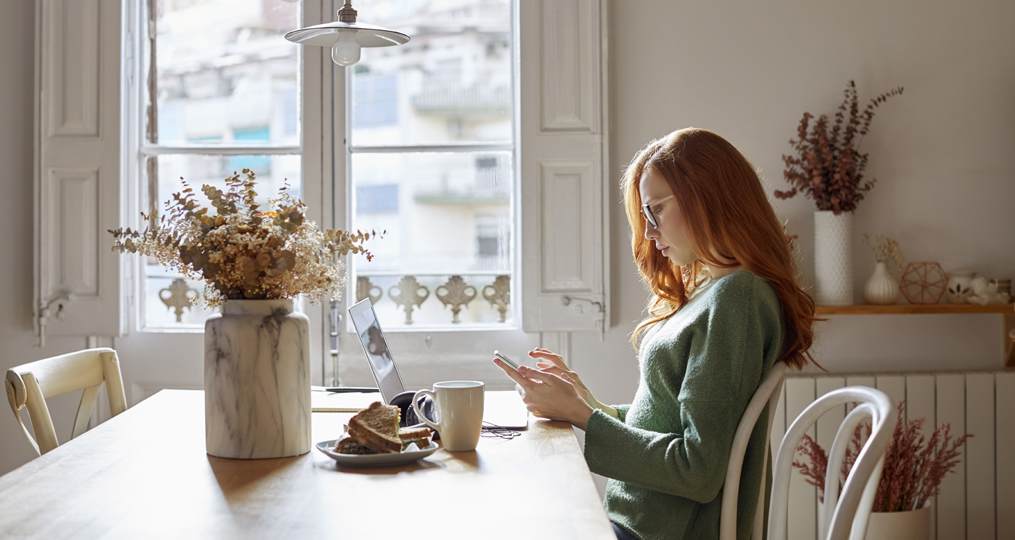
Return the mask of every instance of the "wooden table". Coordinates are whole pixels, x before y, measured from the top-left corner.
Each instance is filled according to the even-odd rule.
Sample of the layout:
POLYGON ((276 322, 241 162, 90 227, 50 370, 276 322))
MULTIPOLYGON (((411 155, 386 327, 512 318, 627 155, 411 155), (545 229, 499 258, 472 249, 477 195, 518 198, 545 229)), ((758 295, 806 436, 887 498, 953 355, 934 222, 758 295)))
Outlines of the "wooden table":
MULTIPOLYGON (((46 455, 0 477, 0 538, 239 538, 390 539, 570 538, 616 540, 571 427, 565 423, 531 419, 527 430, 511 441, 483 436, 475 452, 452 453, 441 450, 413 464, 377 469, 342 468, 318 450, 293 458, 244 461, 215 458, 205 454, 202 391, 165 390, 46 455)), ((313 442, 337 438, 348 413, 313 413, 313 442)))

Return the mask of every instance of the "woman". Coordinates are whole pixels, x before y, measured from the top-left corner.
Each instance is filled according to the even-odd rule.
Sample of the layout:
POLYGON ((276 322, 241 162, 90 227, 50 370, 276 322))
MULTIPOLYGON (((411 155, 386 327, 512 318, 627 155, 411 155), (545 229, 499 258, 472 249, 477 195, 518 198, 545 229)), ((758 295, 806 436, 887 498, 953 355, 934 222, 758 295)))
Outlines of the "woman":
MULTIPOLYGON (((585 454, 591 470, 609 478, 604 504, 619 538, 718 538, 722 487, 735 429, 752 396, 776 360, 798 369, 813 361, 809 353, 813 335, 815 301, 799 287, 788 241, 753 167, 731 144, 711 131, 688 128, 652 142, 638 153, 626 171, 623 188, 628 219, 633 231, 632 249, 640 274, 652 293, 647 316, 634 331, 632 342, 638 350, 641 378, 632 404, 612 407, 599 403, 560 356, 541 348, 530 352, 539 369, 523 367, 517 374, 497 359, 493 361, 515 380, 529 410, 538 416, 567 421, 586 431, 585 454)), ((741 479, 737 538, 749 538, 760 487, 766 425, 761 420, 753 433, 741 479)))

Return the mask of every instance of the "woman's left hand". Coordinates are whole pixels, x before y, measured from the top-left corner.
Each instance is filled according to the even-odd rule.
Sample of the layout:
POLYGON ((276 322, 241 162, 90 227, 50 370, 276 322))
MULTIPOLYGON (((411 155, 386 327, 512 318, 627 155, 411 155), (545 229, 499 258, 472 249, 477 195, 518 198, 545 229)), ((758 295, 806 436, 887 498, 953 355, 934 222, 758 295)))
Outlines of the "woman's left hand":
POLYGON ((494 362, 515 382, 529 411, 537 416, 554 420, 566 421, 579 428, 584 430, 594 409, 584 400, 576 387, 570 382, 557 375, 525 366, 521 366, 517 372, 495 357, 494 362))

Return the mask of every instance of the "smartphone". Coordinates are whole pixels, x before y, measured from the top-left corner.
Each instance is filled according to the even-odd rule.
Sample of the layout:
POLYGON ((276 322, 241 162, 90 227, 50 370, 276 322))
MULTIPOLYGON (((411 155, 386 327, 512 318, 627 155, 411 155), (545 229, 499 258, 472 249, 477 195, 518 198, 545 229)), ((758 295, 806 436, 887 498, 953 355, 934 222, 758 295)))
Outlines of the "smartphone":
POLYGON ((495 357, 501 360, 517 372, 520 366, 496 349, 494 352, 495 357))

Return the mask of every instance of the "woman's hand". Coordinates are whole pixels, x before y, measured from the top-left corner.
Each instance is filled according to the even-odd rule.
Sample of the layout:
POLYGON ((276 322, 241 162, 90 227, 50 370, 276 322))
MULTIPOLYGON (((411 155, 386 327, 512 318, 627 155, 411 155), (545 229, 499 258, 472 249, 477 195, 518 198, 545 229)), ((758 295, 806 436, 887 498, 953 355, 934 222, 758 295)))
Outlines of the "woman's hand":
POLYGON ((619 418, 616 409, 603 404, 598 401, 587 387, 581 380, 577 373, 569 369, 564 362, 562 356, 545 349, 537 348, 528 353, 530 357, 537 359, 537 366, 542 372, 551 373, 559 376, 565 380, 572 383, 578 392, 582 397, 592 408, 602 410, 614 418, 619 418))
POLYGON ((583 398, 584 392, 579 390, 574 383, 558 375, 545 371, 522 366, 517 372, 496 357, 493 361, 514 381, 528 410, 538 417, 566 421, 581 429, 585 429, 594 409, 583 398))

